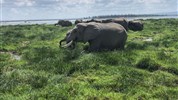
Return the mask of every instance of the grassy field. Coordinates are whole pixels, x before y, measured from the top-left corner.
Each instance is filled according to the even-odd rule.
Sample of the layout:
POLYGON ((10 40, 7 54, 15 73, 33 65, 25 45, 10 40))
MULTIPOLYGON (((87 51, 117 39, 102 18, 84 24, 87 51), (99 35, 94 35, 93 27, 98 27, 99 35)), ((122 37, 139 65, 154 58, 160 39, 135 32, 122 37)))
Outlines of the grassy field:
POLYGON ((0 26, 0 100, 42 100, 46 99, 51 100, 105 100, 117 100, 122 99, 126 100, 131 99, 146 100, 150 99, 171 100, 178 100, 178 24, 178 19, 150 19, 143 21, 145 30, 138 32, 129 31, 125 50, 121 51, 96 52, 94 53, 81 53, 84 46, 84 44, 79 43, 76 49, 72 50, 61 48, 59 48, 59 40, 63 39, 67 31, 74 27, 59 27, 52 25, 30 25, 0 26))

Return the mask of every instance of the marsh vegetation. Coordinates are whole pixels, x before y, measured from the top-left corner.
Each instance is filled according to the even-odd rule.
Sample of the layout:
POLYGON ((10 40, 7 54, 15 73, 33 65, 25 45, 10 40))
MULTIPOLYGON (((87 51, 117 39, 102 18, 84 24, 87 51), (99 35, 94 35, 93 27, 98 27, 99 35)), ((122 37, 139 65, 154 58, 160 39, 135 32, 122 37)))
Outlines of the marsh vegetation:
POLYGON ((94 100, 103 99, 103 100, 136 99, 142 100, 153 99, 161 99, 159 100, 169 99, 173 100, 178 99, 178 25, 178 19, 150 19, 146 20, 143 20, 144 26, 144 30, 139 32, 129 31, 128 34, 128 38, 125 49, 120 51, 118 50, 114 51, 89 53, 85 52, 82 53, 84 45, 79 43, 74 50, 70 50, 63 48, 59 48, 59 40, 63 39, 67 31, 73 28, 73 26, 69 27, 62 27, 51 25, 18 25, 0 26, 0 99, 11 100, 18 99, 46 99, 55 100, 59 99, 66 100, 85 100, 83 99, 94 100), (14 60, 14 55, 19 58, 14 60))

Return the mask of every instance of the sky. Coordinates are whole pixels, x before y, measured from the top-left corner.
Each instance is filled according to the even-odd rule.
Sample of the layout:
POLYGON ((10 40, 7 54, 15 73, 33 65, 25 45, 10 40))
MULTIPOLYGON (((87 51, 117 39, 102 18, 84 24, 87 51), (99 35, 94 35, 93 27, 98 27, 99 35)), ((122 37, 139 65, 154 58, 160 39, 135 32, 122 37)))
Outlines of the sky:
POLYGON ((60 19, 75 18, 79 18, 91 16, 105 15, 124 14, 153 14, 158 13, 173 12, 177 12, 178 10, 178 0, 0 0, 0 12, 1 20, 18 20, 39 19, 60 19))

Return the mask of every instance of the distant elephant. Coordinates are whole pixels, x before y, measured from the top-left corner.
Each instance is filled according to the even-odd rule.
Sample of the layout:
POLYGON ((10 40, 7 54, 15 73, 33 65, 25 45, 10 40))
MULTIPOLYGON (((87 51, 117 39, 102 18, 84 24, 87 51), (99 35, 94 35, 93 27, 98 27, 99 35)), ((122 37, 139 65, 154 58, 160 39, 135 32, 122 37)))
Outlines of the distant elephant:
POLYGON ((144 27, 142 22, 140 21, 129 21, 128 23, 128 27, 130 30, 137 31, 142 31, 144 27))
POLYGON ((60 46, 65 47, 69 47, 71 46, 75 48, 75 43, 80 42, 84 43, 88 42, 89 44, 88 52, 89 51, 96 51, 105 50, 124 49, 125 44, 127 39, 127 33, 123 26, 120 25, 115 23, 109 23, 105 24, 101 23, 92 22, 90 23, 80 23, 75 26, 66 36, 63 40, 60 41, 60 46), (62 46, 62 42, 65 41, 66 41, 67 44, 62 46))
POLYGON ((113 22, 112 19, 106 19, 101 21, 103 22, 101 23, 108 23, 113 22))
POLYGON ((126 19, 124 18, 116 18, 114 19, 110 19, 102 20, 102 23, 109 23, 113 22, 121 25, 126 29, 127 32, 128 30, 128 23, 126 19))
POLYGON ((77 19, 75 22, 75 25, 79 24, 77 23, 81 23, 84 22, 80 19, 77 19))
POLYGON ((96 19, 93 19, 85 21, 87 23, 92 22, 101 23, 103 21, 96 19))
POLYGON ((126 30, 127 32, 128 30, 128 23, 126 19, 124 18, 116 18, 111 20, 115 23, 117 23, 123 26, 126 30))
POLYGON ((54 24, 56 25, 54 26, 59 25, 63 27, 65 27, 72 26, 72 22, 71 22, 67 20, 59 20, 58 23, 54 24))
POLYGON ((122 25, 126 30, 127 32, 129 29, 135 31, 139 31, 143 30, 143 23, 140 21, 128 21, 124 18, 117 18, 113 19, 110 19, 102 20, 102 23, 108 23, 112 22, 122 25))

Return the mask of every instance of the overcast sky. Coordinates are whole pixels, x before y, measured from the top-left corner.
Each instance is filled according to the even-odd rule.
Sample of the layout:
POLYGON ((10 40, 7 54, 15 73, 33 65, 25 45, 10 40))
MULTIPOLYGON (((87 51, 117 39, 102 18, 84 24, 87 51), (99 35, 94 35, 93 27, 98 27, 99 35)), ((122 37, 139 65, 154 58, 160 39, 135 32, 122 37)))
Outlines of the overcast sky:
POLYGON ((35 19, 48 19, 61 18, 59 19, 68 18, 78 18, 90 16, 117 14, 152 14, 157 13, 174 12, 178 11, 178 5, 177 0, 0 0, 1 7, 1 19, 4 20, 14 20, 35 19))

